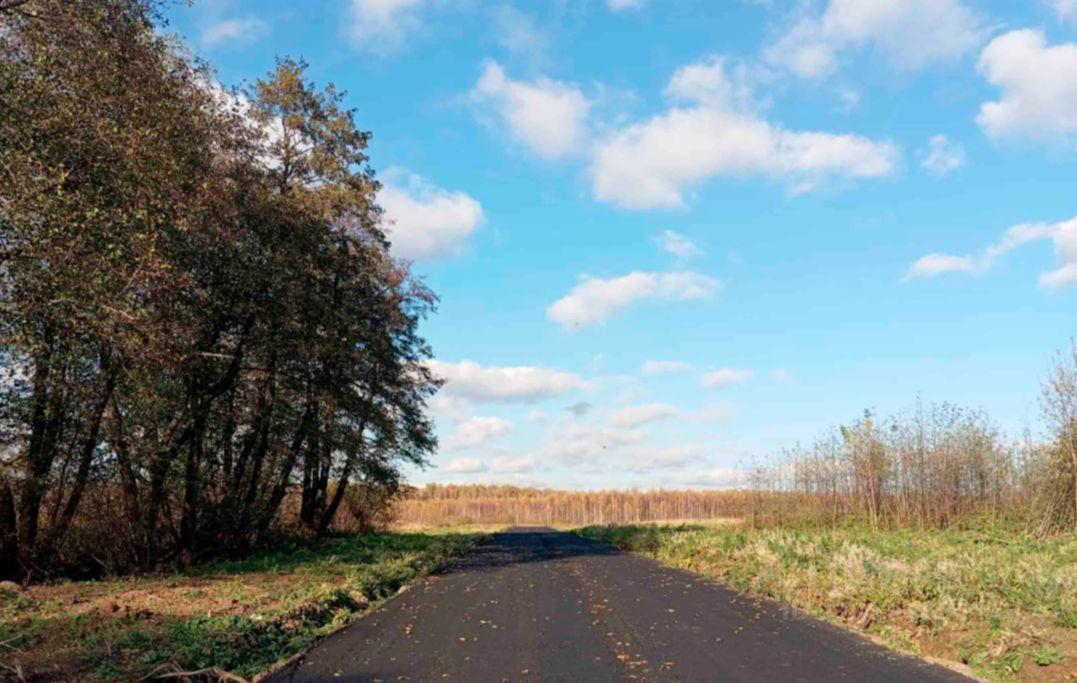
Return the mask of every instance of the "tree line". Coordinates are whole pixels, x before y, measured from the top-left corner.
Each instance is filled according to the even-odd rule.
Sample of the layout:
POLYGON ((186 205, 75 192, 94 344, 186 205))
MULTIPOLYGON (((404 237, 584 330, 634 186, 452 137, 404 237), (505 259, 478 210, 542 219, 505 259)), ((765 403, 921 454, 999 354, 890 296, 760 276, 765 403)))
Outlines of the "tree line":
POLYGON ((626 524, 649 522, 743 518, 749 514, 754 496, 747 491, 707 490, 627 490, 569 491, 498 485, 447 485, 429 484, 421 488, 408 489, 394 504, 393 519, 396 524, 426 526, 470 524, 548 525, 553 524, 582 525, 626 524))
POLYGON ((1031 532, 1042 535, 1077 530, 1077 342, 1060 354, 1042 387, 1041 403, 1047 434, 1041 440, 1028 435, 1016 442, 1006 438, 986 413, 949 404, 923 405, 883 418, 867 410, 859 420, 828 432, 807 445, 799 445, 780 454, 772 464, 754 468, 750 482, 757 499, 751 510, 757 518, 805 517, 831 524, 854 516, 876 526, 944 527, 976 517, 1007 519, 1024 524, 1031 532), (780 507, 774 507, 775 497, 759 498, 767 492, 797 494, 780 507))
POLYGON ((1017 441, 1006 436, 985 412, 948 404, 923 404, 885 417, 867 409, 860 418, 828 431, 811 442, 786 449, 765 462, 747 464, 743 484, 736 490, 559 491, 550 489, 487 485, 435 485, 406 490, 394 506, 395 521, 407 525, 497 524, 627 524, 684 520, 737 519, 754 526, 861 522, 876 527, 944 528, 976 521, 993 521, 1019 525, 1040 536, 1077 530, 1077 342, 1058 357, 1042 388, 1041 404, 1047 433, 1039 440, 1028 435, 1017 441))
POLYGON ((436 445, 424 404, 440 382, 422 365, 431 353, 417 326, 437 303, 433 293, 390 253, 375 195, 379 187, 365 150, 370 139, 333 85, 319 89, 307 78, 303 61, 280 59, 272 72, 241 93, 219 87, 211 70, 161 30, 162 8, 156 0, 8 0, 0 7, 0 576, 27 578, 58 570, 92 573, 154 568, 166 563, 187 563, 206 553, 246 548, 273 533, 284 516, 312 534, 324 534, 353 487, 395 491, 402 462, 422 463, 436 445))

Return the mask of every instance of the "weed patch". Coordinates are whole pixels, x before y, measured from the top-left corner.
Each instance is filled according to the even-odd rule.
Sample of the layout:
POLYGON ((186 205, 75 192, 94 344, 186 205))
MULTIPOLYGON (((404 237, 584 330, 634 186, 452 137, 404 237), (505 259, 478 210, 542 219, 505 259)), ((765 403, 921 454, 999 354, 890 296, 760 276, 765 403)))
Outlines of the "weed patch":
POLYGON ((397 593, 407 583, 434 570, 476 542, 476 534, 383 534, 355 534, 318 543, 293 541, 243 559, 210 563, 180 574, 35 586, 0 593, 0 642, 7 643, 7 652, 0 653, 0 662, 38 680, 136 680, 156 672, 217 668, 249 678, 274 662, 301 652, 321 637, 359 618, 374 604, 397 593))
POLYGON ((876 530, 854 525, 836 529, 811 526, 755 530, 744 527, 685 525, 586 527, 577 533, 655 558, 664 563, 711 576, 735 588, 777 599, 875 636, 899 650, 965 663, 980 675, 993 680, 1061 679, 1073 673, 1077 651, 1074 615, 1077 610, 1077 537, 1033 538, 1015 528, 978 528, 947 530, 876 530))

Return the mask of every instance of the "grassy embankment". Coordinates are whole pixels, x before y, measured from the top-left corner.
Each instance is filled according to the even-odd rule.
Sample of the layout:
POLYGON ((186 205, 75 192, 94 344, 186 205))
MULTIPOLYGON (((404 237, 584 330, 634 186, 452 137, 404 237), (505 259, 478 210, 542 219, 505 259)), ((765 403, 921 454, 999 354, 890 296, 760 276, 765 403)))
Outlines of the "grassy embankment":
POLYGON ((157 674, 215 667, 247 678, 275 662, 302 651, 320 637, 358 618, 375 603, 396 593, 404 584, 434 569, 475 542, 477 534, 443 533, 358 534, 314 544, 298 542, 240 560, 207 564, 181 574, 32 586, 25 590, 0 589, 0 678, 43 680, 136 680, 157 674))
POLYGON ((806 527, 757 530, 736 526, 651 526, 587 527, 578 533, 648 555, 664 563, 714 577, 737 589, 774 598, 865 632, 902 651, 968 665, 978 675, 991 680, 1074 680, 1077 676, 1077 536, 1035 539, 1023 532, 992 527, 966 530, 875 530, 865 527, 830 529, 806 527))

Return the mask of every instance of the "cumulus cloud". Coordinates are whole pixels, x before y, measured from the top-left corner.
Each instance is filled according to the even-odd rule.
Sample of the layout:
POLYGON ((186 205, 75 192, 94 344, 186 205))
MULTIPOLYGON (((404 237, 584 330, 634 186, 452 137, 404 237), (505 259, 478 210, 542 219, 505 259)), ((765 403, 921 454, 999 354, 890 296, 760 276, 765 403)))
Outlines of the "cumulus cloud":
POLYGON ((726 388, 738 384, 742 384, 750 380, 754 375, 753 371, 749 369, 740 369, 727 367, 708 372, 703 374, 700 379, 702 385, 711 388, 726 388))
POLYGON ((1077 217, 1066 221, 1051 223, 1028 223, 1016 225, 1008 229, 999 241, 989 245, 980 253, 969 255, 955 255, 940 253, 929 254, 915 261, 906 273, 906 279, 931 277, 946 273, 980 274, 990 270, 1003 256, 1026 244, 1038 241, 1051 240, 1060 266, 1054 270, 1042 272, 1038 279, 1041 286, 1052 288, 1077 284, 1077 217))
POLYGON ((669 301, 713 298, 720 289, 722 284, 717 280, 702 274, 690 272, 637 272, 622 276, 606 279, 587 276, 564 297, 553 303, 547 310, 547 316, 567 330, 576 330, 599 324, 636 302, 644 300, 664 300, 669 301))
POLYGON ((1000 100, 982 103, 976 120, 987 135, 997 138, 1025 138, 1037 140, 1064 140, 1072 145, 1077 144, 1077 42, 1048 46, 1042 31, 1023 29, 1009 32, 994 39, 985 47, 979 59, 978 68, 987 81, 1001 90, 1000 100))
POLYGON ((895 173, 901 157, 898 147, 887 141, 875 141, 858 135, 789 130, 765 120, 749 105, 745 87, 729 77, 723 59, 714 59, 680 69, 673 77, 665 93, 679 104, 649 119, 617 130, 596 144, 591 171, 595 198, 627 208, 682 207, 685 191, 714 176, 741 177, 756 176, 786 181, 795 192, 809 191, 831 178, 875 178, 895 173))
POLYGON ((665 403, 649 403, 627 406, 614 412, 610 417, 610 422, 615 426, 625 428, 635 428, 653 422, 678 416, 681 412, 673 406, 665 403))
POLYGON ((471 408, 471 403, 466 399, 444 393, 439 393, 429 400, 429 406, 435 415, 453 421, 461 421, 465 419, 469 416, 471 408))
POLYGON ((649 360, 644 362, 641 368, 641 374, 648 376, 653 376, 678 372, 682 372, 690 370, 692 366, 690 363, 684 361, 666 360, 649 360))
POLYGON ((702 422, 720 422, 729 420, 735 417, 737 413, 736 408, 732 405, 728 403, 712 403, 707 405, 692 415, 693 419, 702 422))
POLYGON ((449 256, 459 253, 465 247, 468 237, 484 222, 484 212, 479 202, 466 193, 444 190, 413 174, 396 171, 386 173, 386 179, 377 199, 385 212, 386 222, 385 229, 395 255, 410 259, 425 259, 449 256))
POLYGON ((932 253, 921 257, 911 265, 906 275, 907 278, 918 278, 931 277, 947 273, 971 273, 978 270, 976 258, 969 256, 959 256, 941 253, 932 253))
POLYGON ((473 417, 459 424, 451 436, 444 442, 447 450, 461 450, 478 447, 493 439, 507 434, 514 427, 512 422, 501 418, 493 417, 473 417))
POLYGON ((444 472, 454 474, 471 474, 485 472, 487 467, 481 460, 473 458, 456 458, 451 461, 445 466, 441 468, 444 472))
POLYGON ((247 44, 266 34, 270 28, 266 22, 253 16, 225 19, 207 24, 201 30, 200 40, 203 47, 208 48, 218 47, 222 45, 235 46, 247 44))
POLYGON ((702 250, 686 236, 680 233, 667 229, 654 238, 654 240, 659 249, 676 257, 681 260, 686 260, 695 256, 702 254, 702 250))
POLYGON ((402 47, 408 34, 417 29, 421 23, 420 11, 428 0, 351 0, 349 21, 347 27, 350 39, 355 47, 371 52, 380 53, 391 52, 402 47))
POLYGON ((641 432, 627 429, 615 428, 589 423, 571 422, 573 423, 559 425, 551 431, 547 450, 554 458, 568 462, 588 461, 596 456, 610 456, 615 451, 628 445, 641 442, 644 436, 641 432))
POLYGON ((528 473, 536 469, 537 465, 536 459, 532 456, 523 456, 519 457, 509 456, 499 456, 492 459, 490 463, 490 471, 494 473, 505 474, 519 474, 528 473))
POLYGON ((492 62, 486 65, 478 82, 471 93, 472 100, 481 105, 492 107, 514 138, 542 158, 555 160, 584 151, 587 134, 586 123, 591 104, 577 86, 545 78, 530 81, 512 80, 498 63, 492 62))
POLYGON ((960 144, 950 141, 945 135, 937 134, 930 138, 928 148, 923 154, 921 165, 925 170, 932 174, 940 177, 949 174, 965 165, 966 155, 964 149, 960 144))
POLYGON ((822 14, 801 17, 771 45, 764 50, 764 60, 804 78, 821 78, 832 74, 838 67, 844 50, 869 49, 901 70, 917 70, 938 63, 956 60, 978 46, 986 36, 986 26, 979 16, 958 0, 829 0, 822 14))
POLYGON ((531 366, 484 366, 469 360, 451 363, 432 359, 426 363, 434 374, 446 380, 443 390, 445 394, 479 402, 512 402, 529 403, 551 398, 576 390, 584 390, 590 388, 590 383, 577 375, 550 368, 531 366))
POLYGON ((1041 273, 1038 280, 1040 285, 1049 288, 1077 285, 1077 217, 1066 222, 1055 224, 1052 236, 1056 257, 1060 262, 1060 266, 1054 270, 1041 273))
POLYGON ((748 483, 749 473, 744 469, 717 467, 688 473, 670 480, 680 485, 695 488, 732 488, 743 487, 748 483))
POLYGON ((659 470, 666 471, 672 468, 682 468, 700 459, 704 450, 699 444, 689 443, 676 445, 647 445, 631 446, 623 449, 619 454, 618 468, 638 473, 644 473, 659 470))

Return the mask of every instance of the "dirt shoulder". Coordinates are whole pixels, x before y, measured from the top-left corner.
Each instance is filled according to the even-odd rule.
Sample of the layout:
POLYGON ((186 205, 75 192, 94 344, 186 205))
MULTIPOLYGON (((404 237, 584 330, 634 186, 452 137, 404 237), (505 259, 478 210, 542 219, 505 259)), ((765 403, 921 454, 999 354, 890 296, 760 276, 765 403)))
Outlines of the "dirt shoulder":
POLYGON ((284 546, 240 561, 213 563, 182 574, 35 585, 23 589, 12 584, 0 587, 0 678, 48 681, 95 680, 135 680, 154 674, 216 667, 248 679, 270 665, 304 650, 319 638, 361 617, 372 605, 392 595, 409 582, 433 570, 477 541, 478 534, 444 532, 359 534, 316 543, 284 546))

